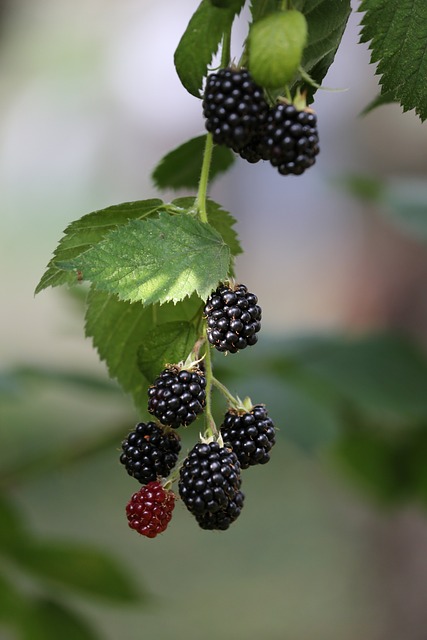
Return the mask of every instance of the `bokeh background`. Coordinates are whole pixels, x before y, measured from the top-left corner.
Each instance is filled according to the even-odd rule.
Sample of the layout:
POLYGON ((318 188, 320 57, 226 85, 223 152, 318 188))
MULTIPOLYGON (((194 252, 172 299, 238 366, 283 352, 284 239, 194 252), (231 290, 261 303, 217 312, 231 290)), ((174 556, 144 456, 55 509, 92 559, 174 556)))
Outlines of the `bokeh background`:
MULTIPOLYGON (((361 446, 361 483, 343 471, 337 446, 343 425, 357 423, 363 413, 363 434, 378 421, 380 435, 388 421, 401 436, 408 423, 419 435, 427 420, 427 366, 422 348, 427 338, 426 252, 427 184, 427 128, 411 113, 403 114, 397 105, 385 106, 361 118, 360 113, 379 91, 367 48, 358 44, 360 16, 356 1, 344 39, 324 84, 335 91, 318 91, 314 105, 319 117, 321 153, 314 168, 301 177, 283 178, 270 167, 239 162, 212 186, 211 196, 234 214, 245 254, 237 260, 237 274, 258 296, 263 309, 263 336, 255 353, 217 361, 231 389, 266 404, 281 432, 270 465, 248 471, 245 480, 246 505, 241 517, 227 533, 201 532, 180 503, 168 531, 153 542, 129 532, 122 511, 135 486, 116 462, 121 440, 139 419, 129 399, 108 383, 105 368, 84 336, 82 300, 62 290, 49 290, 34 299, 33 291, 66 225, 81 215, 112 204, 157 196, 149 174, 165 153, 204 130, 200 102, 183 90, 173 68, 174 50, 197 4, 194 0, 152 2, 147 0, 11 0, 0 3, 0 265, 2 297, 0 323, 0 484, 37 537, 88 542, 115 557, 142 590, 141 602, 123 607, 64 589, 61 597, 84 616, 104 640, 229 638, 280 640, 424 640, 427 636, 427 521, 419 490, 396 495, 407 480, 398 463, 386 491, 376 470, 385 457, 361 446), (375 389, 391 376, 395 383, 384 388, 396 405, 377 412, 375 389), (339 365, 331 372, 322 362, 338 352, 339 365), (354 362, 361 376, 355 394, 351 374, 354 362), (346 351, 347 340, 363 349, 346 351), (295 363, 302 366, 295 375, 288 373, 295 363)), ((6 564, 3 571, 14 576, 26 593, 37 593, 38 586, 6 564)), ((238 59, 248 17, 241 15, 231 53, 238 59)), ((423 435, 415 448, 422 463, 427 452, 423 435)), ((21 637, 8 625, 0 628, 1 638, 21 637)), ((190 447, 196 432, 184 434, 184 447, 190 447)), ((28 640, 41 638, 27 628, 28 640)), ((42 586, 56 595, 56 586, 42 586)), ((161 193, 165 201, 176 194, 161 193)))

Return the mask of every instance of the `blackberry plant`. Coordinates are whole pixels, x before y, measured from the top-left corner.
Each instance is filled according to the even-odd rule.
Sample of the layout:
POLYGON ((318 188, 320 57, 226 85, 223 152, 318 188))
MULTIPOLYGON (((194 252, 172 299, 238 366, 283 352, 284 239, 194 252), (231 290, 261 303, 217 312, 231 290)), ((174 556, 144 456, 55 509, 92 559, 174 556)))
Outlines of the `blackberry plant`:
MULTIPOLYGON (((123 441, 121 459, 130 476, 144 486, 133 496, 126 510, 131 527, 150 538, 166 528, 174 505, 173 483, 177 481, 180 497, 202 529, 225 529, 239 517, 244 498, 241 488, 241 469, 268 462, 275 439, 275 428, 263 405, 237 399, 214 375, 212 351, 234 354, 257 343, 262 319, 257 297, 244 284, 235 284, 235 259, 242 251, 231 215, 208 197, 209 180, 230 168, 237 155, 251 163, 266 160, 283 176, 302 174, 313 166, 319 153, 319 137, 313 101, 339 46, 351 9, 349 0, 305 0, 294 4, 285 0, 202 0, 175 50, 175 68, 184 87, 201 102, 207 133, 188 141, 165 156, 153 172, 153 180, 159 188, 196 189, 196 194, 166 202, 158 198, 122 203, 87 214, 68 225, 36 289, 36 293, 50 286, 88 284, 86 331, 110 373, 131 396, 142 416, 153 415, 162 423, 142 422, 123 441), (234 20, 247 3, 249 10, 248 32, 239 56, 231 55, 231 36, 234 20), (194 421, 195 444, 181 463, 177 463, 179 439, 168 427, 190 429, 194 421), (212 397, 214 391, 227 401, 227 411, 220 429, 213 414, 212 397), (220 48, 219 67, 210 68, 220 48)), ((383 95, 371 107, 387 101, 400 101, 405 110, 415 108, 422 119, 427 118, 427 90, 420 28, 405 3, 379 3, 363 0, 361 7, 364 11, 362 40, 371 42, 374 60, 380 60, 383 95), (401 57, 401 41, 411 54, 401 57)), ((414 15, 427 17, 424 0, 417 0, 414 15)))

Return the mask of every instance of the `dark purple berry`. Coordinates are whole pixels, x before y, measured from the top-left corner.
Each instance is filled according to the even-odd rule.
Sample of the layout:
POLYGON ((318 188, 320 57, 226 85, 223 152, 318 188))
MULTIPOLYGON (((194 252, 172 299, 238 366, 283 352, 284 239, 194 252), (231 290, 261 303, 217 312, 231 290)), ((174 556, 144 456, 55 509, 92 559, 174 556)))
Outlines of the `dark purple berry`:
POLYGON ((255 405, 249 412, 245 412, 233 410, 228 411, 225 416, 224 421, 220 428, 224 443, 228 444, 236 455, 240 463, 242 469, 246 469, 250 466, 254 465, 267 463, 270 459, 270 451, 275 443, 275 428, 272 420, 268 417, 268 413, 266 409, 263 405, 255 405))
POLYGON ((122 442, 122 453, 119 460, 125 467, 128 473, 143 485, 156 480, 159 477, 167 477, 176 464, 181 447, 180 440, 177 434, 170 430, 166 430, 154 422, 139 423, 134 430, 130 432, 126 439, 122 442))
POLYGON ((156 416, 162 424, 177 428, 182 425, 186 426, 193 422, 203 410, 206 402, 206 380, 201 369, 183 370, 176 366, 172 366, 163 370, 148 391, 148 411, 156 416))
POLYGON ((243 69, 222 68, 217 72, 208 76, 206 84, 203 102, 203 112, 206 119, 206 129, 211 132, 215 143, 221 145, 225 145, 238 152, 245 147, 257 133, 260 127, 267 117, 268 105, 264 97, 262 88, 254 83, 248 71, 243 69))
POLYGON ((207 322, 207 335, 209 342, 215 346, 218 351, 234 353, 256 343, 258 338, 256 334, 260 331, 262 310, 257 303, 257 297, 248 291, 245 285, 239 284, 233 289, 223 283, 207 300, 204 311, 207 322))
POLYGON ((180 477, 178 485, 180 495, 187 508, 198 520, 203 517, 207 517, 229 508, 231 502, 241 499, 236 497, 240 491, 241 482, 240 465, 236 456, 229 448, 222 447, 216 442, 207 443, 199 443, 195 445, 184 462, 180 472, 180 477))

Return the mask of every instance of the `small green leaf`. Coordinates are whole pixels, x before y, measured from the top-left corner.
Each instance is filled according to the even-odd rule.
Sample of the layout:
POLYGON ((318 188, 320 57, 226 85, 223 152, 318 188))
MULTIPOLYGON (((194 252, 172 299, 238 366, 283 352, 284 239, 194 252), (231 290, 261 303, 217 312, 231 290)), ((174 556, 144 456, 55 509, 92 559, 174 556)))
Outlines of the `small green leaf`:
POLYGON ((106 293, 92 290, 89 296, 86 317, 86 335, 92 337, 94 346, 97 350, 101 359, 106 362, 110 376, 116 379, 124 390, 132 394, 136 406, 142 410, 146 410, 147 400, 147 389, 152 379, 145 379, 138 366, 138 351, 148 335, 163 323, 176 321, 189 322, 200 315, 201 311, 202 301, 195 296, 175 305, 171 303, 145 307, 139 303, 132 304, 118 300, 116 296, 112 296, 106 293))
POLYGON ((218 49, 224 33, 228 32, 236 15, 242 7, 245 2, 233 3, 232 8, 226 9, 213 6, 210 0, 203 0, 192 17, 181 39, 175 52, 174 61, 178 75, 183 85, 191 95, 199 98, 204 78, 207 74, 209 65, 218 49))
POLYGON ((138 601, 140 597, 135 586, 123 569, 108 555, 97 549, 81 544, 50 541, 27 541, 27 544, 21 544, 14 554, 14 560, 27 571, 35 575, 40 579, 50 581, 83 593, 104 598, 116 602, 133 602, 138 601))
MULTIPOLYGON (((164 157, 153 171, 152 178, 156 186, 163 189, 170 188, 174 189, 187 188, 192 188, 197 189, 200 176, 200 170, 202 163, 206 139, 206 134, 192 139, 170 152, 164 157)), ((210 182, 221 173, 226 171, 235 162, 235 157, 232 151, 226 147, 215 145, 213 149, 210 171, 210 182)))
MULTIPOLYGON (((236 222, 235 218, 228 212, 223 209, 220 205, 212 200, 208 199, 206 205, 209 223, 216 229, 228 246, 233 257, 234 257, 244 252, 239 242, 237 234, 234 229, 236 222)), ((191 210, 195 205, 196 199, 193 197, 185 197, 173 200, 172 204, 183 210, 191 210)))
POLYGON ((88 622, 78 614, 62 604, 46 599, 40 598, 27 607, 25 614, 20 621, 19 625, 21 632, 20 640, 58 640, 59 637, 62 640, 100 640, 98 635, 88 622))
MULTIPOLYGON (((348 19, 351 13, 351 0, 297 0, 293 5, 294 9, 300 10, 306 17, 308 29, 308 38, 307 45, 304 50, 302 61, 302 67, 319 86, 323 79, 334 60, 336 52, 339 46, 347 24, 348 19)), ((315 94, 316 88, 310 85, 307 88, 309 99, 315 94)))
POLYGON ((141 220, 153 215, 163 206, 163 202, 158 199, 147 200, 120 204, 90 213, 75 221, 66 228, 65 234, 59 243, 50 262, 35 291, 36 294, 50 286, 54 287, 65 284, 76 284, 78 280, 75 273, 71 273, 63 270, 56 265, 58 261, 68 261, 77 258, 89 250, 120 225, 127 224, 129 220, 141 220))
POLYGON ((307 38, 307 23, 303 14, 295 10, 273 12, 251 26, 249 36, 249 69, 255 82, 263 87, 272 88, 282 87, 292 81, 300 65, 302 54, 307 38))
POLYGON ((166 364, 176 364, 186 359, 197 341, 197 332, 195 326, 188 322, 177 321, 166 323, 157 327, 144 336, 144 340, 138 351, 138 366, 140 370, 147 379, 153 381, 162 370, 166 364))
POLYGON ((427 117, 427 85, 425 81, 427 74, 426 40, 427 36, 427 3, 423 0, 362 0, 359 10, 366 13, 362 19, 361 42, 368 42, 371 50, 371 63, 378 63, 376 73, 381 76, 381 94, 394 95, 405 111, 414 109, 423 122, 427 117))
POLYGON ((85 279, 90 280, 98 290, 105 291, 118 295, 120 299, 135 302, 141 301, 145 305, 170 301, 177 302, 196 292, 203 299, 207 298, 218 282, 226 278, 230 267, 230 250, 222 238, 212 226, 202 222, 189 215, 171 215, 161 212, 158 217, 142 221, 138 220, 132 221, 109 234, 106 239, 78 258, 67 263, 60 263, 59 267, 79 270, 85 279))

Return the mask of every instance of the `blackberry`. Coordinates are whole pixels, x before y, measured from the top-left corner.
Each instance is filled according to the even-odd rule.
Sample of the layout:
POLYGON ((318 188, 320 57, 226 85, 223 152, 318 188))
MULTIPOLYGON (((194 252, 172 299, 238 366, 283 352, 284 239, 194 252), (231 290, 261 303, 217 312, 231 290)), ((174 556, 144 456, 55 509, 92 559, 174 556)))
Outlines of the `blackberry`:
POLYGON ((239 490, 233 499, 234 500, 230 500, 226 507, 214 513, 208 512, 200 516, 196 516, 196 520, 201 528, 207 530, 226 530, 237 519, 241 512, 244 501, 244 494, 239 490))
POLYGON ((196 444, 186 458, 180 471, 180 477, 178 485, 180 495, 188 510, 197 518, 225 510, 236 497, 239 492, 241 484, 240 465, 236 456, 229 448, 222 447, 216 442, 196 444))
POLYGON ((319 140, 317 128, 317 115, 309 110, 299 110, 292 104, 280 103, 270 110, 265 127, 265 134, 260 144, 263 154, 267 156, 273 166, 278 168, 279 173, 283 175, 293 174, 300 175, 315 163, 315 158, 319 151, 319 140))
POLYGON ((137 492, 133 494, 126 507, 126 511, 129 527, 135 530, 142 535, 151 538, 155 537, 166 529, 171 519, 173 510, 175 506, 175 497, 173 492, 163 488, 159 482, 151 482, 143 487, 137 492))
POLYGON ((172 366, 164 369, 149 389, 148 411, 156 416, 162 424, 177 428, 181 425, 187 426, 196 419, 197 415, 202 412, 206 403, 206 380, 200 369, 187 370, 181 369, 177 366, 172 366))
POLYGON ((153 422, 139 423, 134 430, 130 432, 126 439, 122 443, 123 452, 120 457, 120 461, 125 467, 129 475, 132 476, 142 484, 147 484, 155 480, 159 477, 167 477, 172 469, 176 465, 181 446, 178 435, 172 431, 166 431, 159 425, 153 422))
POLYGON ((224 442, 231 446, 238 459, 242 469, 246 469, 250 466, 258 464, 265 464, 270 460, 270 456, 269 452, 275 443, 275 428, 272 420, 268 417, 268 413, 266 409, 263 405, 256 405, 248 412, 239 412, 231 410, 226 413, 223 424, 221 426, 221 433, 224 442))
POLYGON ((216 144, 225 145, 237 152, 248 144, 257 132, 259 128, 266 119, 268 111, 268 105, 264 97, 262 88, 253 81, 248 71, 244 69, 223 68, 208 77, 206 84, 203 102, 203 113, 206 120, 205 126, 208 131, 212 133, 213 140, 216 144))
POLYGON ((249 293, 245 285, 239 284, 233 289, 222 283, 207 300, 204 310, 204 314, 207 320, 207 335, 209 342, 222 352, 234 353, 249 346, 255 345, 258 339, 257 334, 260 330, 261 312, 256 295, 249 293))

